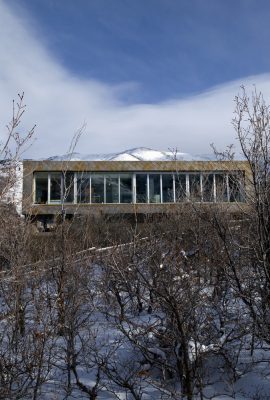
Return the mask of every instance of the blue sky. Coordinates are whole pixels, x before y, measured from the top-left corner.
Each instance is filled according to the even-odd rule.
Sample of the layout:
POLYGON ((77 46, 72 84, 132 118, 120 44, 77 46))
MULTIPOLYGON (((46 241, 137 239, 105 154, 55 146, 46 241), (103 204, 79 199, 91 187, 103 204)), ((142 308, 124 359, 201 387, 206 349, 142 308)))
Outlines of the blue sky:
MULTIPOLYGON (((0 0, 0 56, 2 60, 0 71, 0 100, 6 113, 7 106, 18 91, 25 90, 29 111, 24 124, 37 123, 37 141, 28 152, 31 156, 44 156, 64 152, 63 145, 80 124, 87 123, 86 132, 78 149, 87 152, 118 151, 131 147, 144 146, 159 148, 177 147, 189 152, 209 152, 209 143, 213 141, 222 146, 232 142, 234 138, 230 123, 233 111, 233 99, 242 83, 252 87, 253 82, 268 94, 270 63, 269 49, 270 35, 270 2, 265 0, 54 0, 0 0), (52 146, 51 137, 55 140, 52 146)), ((3 110, 0 114, 2 127, 7 121, 3 110)))
POLYGON ((84 78, 96 79, 111 84, 127 82, 133 82, 139 85, 136 101, 153 102, 200 92, 212 86, 247 76, 270 71, 270 59, 268 50, 270 35, 270 2, 261 0, 75 0, 9 0, 9 4, 16 10, 18 6, 27 12, 40 36, 57 59, 61 63, 73 73, 84 78))

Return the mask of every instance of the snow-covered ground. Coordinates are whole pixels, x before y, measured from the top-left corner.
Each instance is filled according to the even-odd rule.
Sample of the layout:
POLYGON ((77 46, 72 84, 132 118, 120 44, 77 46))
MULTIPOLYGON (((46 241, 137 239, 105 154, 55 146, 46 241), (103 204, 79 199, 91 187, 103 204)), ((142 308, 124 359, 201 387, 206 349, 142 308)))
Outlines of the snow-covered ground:
POLYGON ((137 243, 136 257, 129 259, 135 248, 129 243, 123 247, 108 247, 96 252, 108 254, 101 264, 78 259, 72 264, 66 259, 65 272, 60 274, 57 259, 47 260, 46 267, 33 269, 33 275, 26 271, 20 282, 17 276, 2 277, 2 291, 0 297, 0 347, 2 388, 7 387, 14 395, 1 398, 11 399, 70 400, 74 399, 127 400, 183 400, 187 398, 181 394, 181 375, 185 379, 180 366, 183 362, 183 343, 187 344, 187 361, 194 376, 192 380, 193 400, 268 400, 270 391, 269 369, 270 365, 270 348, 261 340, 253 340, 248 329, 249 318, 244 305, 234 292, 226 287, 219 287, 219 294, 215 294, 215 288, 201 269, 198 280, 197 272, 183 256, 181 251, 162 253, 162 269, 154 259, 159 260, 159 247, 167 246, 162 240, 156 241, 154 250, 146 239, 137 243), (65 321, 63 332, 59 334, 59 312, 64 305, 65 321), (96 395, 90 396, 88 392, 96 387, 96 395), (60 295, 59 286, 60 279, 64 289, 60 295), (17 333, 24 323, 23 333, 17 333), (180 339, 182 326, 186 330, 180 339), (36 378, 39 373, 38 387, 36 378))

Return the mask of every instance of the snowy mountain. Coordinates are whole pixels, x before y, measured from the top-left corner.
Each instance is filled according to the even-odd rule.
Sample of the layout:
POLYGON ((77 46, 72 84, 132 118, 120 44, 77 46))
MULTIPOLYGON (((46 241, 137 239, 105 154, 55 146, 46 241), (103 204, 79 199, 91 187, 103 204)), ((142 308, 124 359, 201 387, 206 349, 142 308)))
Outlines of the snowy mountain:
POLYGON ((148 148, 140 147, 136 148, 117 153, 99 154, 82 154, 75 152, 62 155, 58 156, 53 156, 47 159, 53 161, 171 161, 177 159, 177 160, 192 161, 198 161, 200 160, 205 161, 215 159, 215 155, 192 155, 188 153, 184 153, 180 152, 174 153, 171 151, 161 151, 155 150, 148 148))

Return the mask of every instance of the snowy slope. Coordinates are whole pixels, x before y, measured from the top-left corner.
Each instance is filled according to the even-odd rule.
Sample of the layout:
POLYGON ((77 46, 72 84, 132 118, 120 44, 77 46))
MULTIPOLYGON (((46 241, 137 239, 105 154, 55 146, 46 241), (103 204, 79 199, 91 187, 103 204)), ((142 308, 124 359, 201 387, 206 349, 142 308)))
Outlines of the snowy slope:
POLYGON ((86 161, 151 161, 169 161, 177 159, 178 160, 192 161, 193 160, 209 160, 214 159, 214 155, 192 155, 188 153, 176 152, 178 153, 174 154, 170 151, 160 151, 142 147, 140 147, 117 153, 101 154, 89 154, 71 153, 58 156, 53 156, 47 159, 49 160, 56 161, 79 161, 77 160, 86 161))

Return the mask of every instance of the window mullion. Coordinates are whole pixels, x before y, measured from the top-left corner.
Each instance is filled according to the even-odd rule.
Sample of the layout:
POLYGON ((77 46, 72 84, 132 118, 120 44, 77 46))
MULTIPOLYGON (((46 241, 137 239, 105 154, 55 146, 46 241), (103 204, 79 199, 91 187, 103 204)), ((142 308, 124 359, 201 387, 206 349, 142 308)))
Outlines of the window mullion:
POLYGON ((106 205, 106 176, 104 173, 103 177, 104 183, 104 202, 106 205))
POLYGON ((74 191, 74 203, 77 204, 77 172, 74 172, 74 179, 73 177, 74 181, 74 189, 73 187, 74 191))
POLYGON ((92 174, 89 174, 89 183, 90 187, 89 188, 90 197, 89 201, 91 205, 92 203, 92 174))
POLYGON ((202 202, 203 200, 203 179, 202 172, 200 172, 200 198, 202 202))
POLYGON ((213 174, 213 201, 215 202, 217 201, 216 190, 216 174, 213 174))
POLYGON ((120 186, 120 174, 118 174, 118 203, 121 203, 120 186))
POLYGON ((163 184, 162 177, 162 173, 160 173, 160 203, 163 203, 163 184))
POLYGON ((52 203, 51 202, 51 174, 49 171, 48 176, 48 204, 52 203))
POLYGON ((176 200, 176 193, 175 178, 175 174, 173 174, 173 201, 175 204, 176 200))
POLYGON ((132 182, 132 201, 135 205, 136 201, 136 175, 137 174, 133 173, 132 182))
POLYGON ((186 177, 186 198, 189 199, 190 199, 190 184, 189 175, 187 172, 186 177))
POLYGON ((227 200, 229 203, 230 199, 230 194, 229 179, 229 175, 230 174, 226 173, 226 182, 227 196, 227 200))
POLYGON ((150 203, 150 195, 149 180, 149 174, 147 174, 147 203, 150 203))
POLYGON ((32 194, 33 203, 36 203, 37 202, 36 193, 36 173, 34 173, 33 185, 33 189, 32 194))

